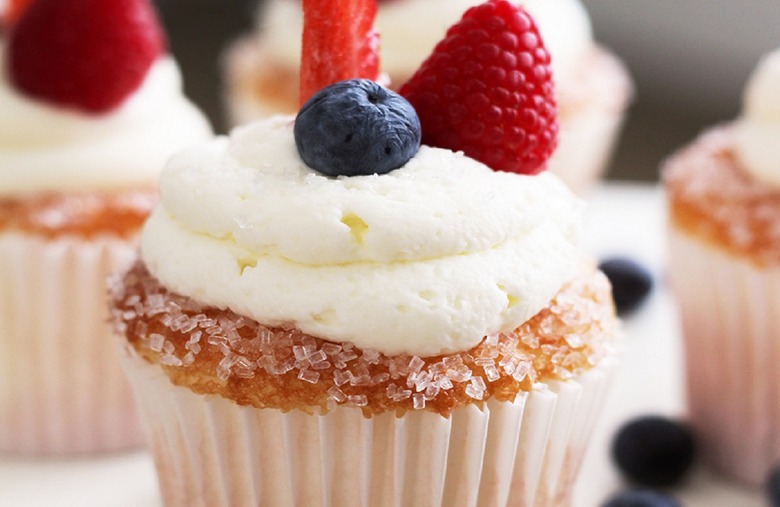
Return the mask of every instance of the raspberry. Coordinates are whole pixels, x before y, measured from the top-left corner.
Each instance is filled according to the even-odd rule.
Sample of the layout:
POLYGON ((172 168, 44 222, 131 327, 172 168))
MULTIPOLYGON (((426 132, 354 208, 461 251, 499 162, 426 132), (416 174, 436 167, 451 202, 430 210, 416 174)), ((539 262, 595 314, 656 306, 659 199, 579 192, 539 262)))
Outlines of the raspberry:
POLYGON ((373 24, 376 13, 376 0, 303 0, 304 23, 300 85, 300 105, 304 104, 316 91, 337 82, 354 78, 377 79, 379 66, 378 51, 379 36, 373 28, 373 24))
POLYGON ((8 0, 7 7, 5 12, 3 15, 3 20, 5 25, 10 26, 14 24, 19 18, 23 12, 27 7, 32 0, 8 0))
POLYGON ((154 61, 164 49, 165 41, 153 8, 148 0, 36 0, 25 12, 10 32, 7 63, 11 81, 23 93, 57 105, 74 107, 90 113, 106 112, 118 106, 142 83, 154 61))
POLYGON ((545 169, 545 163, 556 147, 558 127, 549 56, 534 21, 526 11, 508 0, 490 0, 468 10, 460 21, 449 29, 446 36, 399 92, 415 107, 421 120, 424 144, 460 151, 496 170, 535 174, 545 169))

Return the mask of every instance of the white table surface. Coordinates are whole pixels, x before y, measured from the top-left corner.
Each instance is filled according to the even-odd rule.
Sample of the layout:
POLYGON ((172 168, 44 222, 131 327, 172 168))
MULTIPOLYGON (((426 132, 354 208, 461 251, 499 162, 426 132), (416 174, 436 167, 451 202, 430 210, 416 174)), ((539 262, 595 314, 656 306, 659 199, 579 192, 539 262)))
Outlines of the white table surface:
MULTIPOLYGON (((587 245, 599 258, 618 255, 629 256, 647 265, 654 275, 656 284, 652 295, 642 308, 624 321, 625 353, 622 365, 584 463, 575 494, 574 507, 597 507, 606 496, 624 487, 609 457, 609 445, 616 428, 633 416, 650 413, 677 416, 684 414, 678 323, 673 302, 664 283, 664 217, 661 191, 655 186, 631 184, 610 184, 596 190, 589 198, 587 245)), ((86 459, 68 460, 28 460, 0 457, 0 506, 157 507, 161 505, 151 458, 145 451, 86 459)), ((671 491, 684 507, 757 507, 766 505, 762 492, 742 488, 697 468, 684 486, 671 491)))

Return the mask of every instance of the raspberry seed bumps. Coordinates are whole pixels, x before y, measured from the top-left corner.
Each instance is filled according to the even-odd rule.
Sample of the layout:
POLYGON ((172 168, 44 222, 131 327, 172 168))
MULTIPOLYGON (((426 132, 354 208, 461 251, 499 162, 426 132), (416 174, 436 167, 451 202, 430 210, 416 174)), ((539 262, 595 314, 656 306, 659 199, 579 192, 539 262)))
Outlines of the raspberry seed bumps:
POLYGON ((140 86, 152 65, 165 48, 165 42, 152 5, 146 0, 36 0, 11 31, 7 62, 11 79, 16 88, 28 95, 55 104, 93 113, 105 112, 115 108, 140 86))
POLYGON ((399 92, 415 106, 422 124, 423 143, 448 149, 459 150, 497 170, 534 174, 543 170, 557 143, 558 126, 549 55, 533 19, 520 7, 506 0, 491 0, 467 11, 459 23, 450 28, 445 39, 438 44, 431 55, 399 92))

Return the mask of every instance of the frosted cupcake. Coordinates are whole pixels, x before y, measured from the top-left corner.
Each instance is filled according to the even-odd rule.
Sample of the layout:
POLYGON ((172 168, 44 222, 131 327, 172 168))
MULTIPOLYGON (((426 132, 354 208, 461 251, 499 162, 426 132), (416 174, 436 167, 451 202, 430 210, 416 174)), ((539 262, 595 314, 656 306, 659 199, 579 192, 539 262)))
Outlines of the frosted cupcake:
MULTIPOLYGON (((129 345, 124 364, 143 414, 166 504, 371 505, 566 505, 614 365, 615 318, 608 281, 587 259, 580 246, 582 205, 559 179, 548 172, 537 176, 497 171, 460 152, 419 144, 426 123, 403 98, 368 80, 348 80, 323 88, 306 102, 297 117, 276 117, 234 130, 231 134, 179 155, 168 164, 161 177, 161 203, 144 226, 140 261, 112 287, 114 323, 129 345)), ((509 2, 493 1, 468 12, 457 28, 464 33, 506 22, 494 37, 538 35, 529 17, 509 2)), ((551 96, 534 91, 540 110, 547 110, 551 96)), ((314 66, 328 64, 319 46, 314 66)), ((545 67, 544 48, 539 49, 539 66, 545 67)), ((303 63, 304 75, 311 73, 312 61, 303 63)), ((350 16, 340 26, 355 26, 350 16)))
POLYGON ((140 445, 143 440, 107 321, 105 278, 109 272, 127 267, 134 257, 140 226, 157 201, 156 179, 166 160, 174 151, 210 136, 210 127, 202 115, 182 96, 180 77, 175 62, 162 51, 163 40, 147 2, 95 3, 88 18, 72 19, 70 2, 39 0, 24 13, 0 50, 0 236, 0 452, 35 454, 105 451, 140 445), (123 61, 124 48, 100 37, 103 29, 123 34, 133 56, 123 61), (81 34, 80 42, 63 43, 63 33, 78 28, 81 34), (91 80, 101 75, 98 85, 79 88, 82 77, 92 71, 91 80), (109 51, 119 61, 103 61, 95 72, 96 60, 109 51), (55 83, 43 76, 50 71, 55 83))
POLYGON ((753 484, 763 483, 770 467, 780 461, 780 383, 775 362, 780 352, 780 216, 780 155, 777 141, 780 131, 780 51, 776 51, 761 60, 746 89, 742 116, 734 121, 711 129, 670 159, 663 170, 669 205, 672 282, 680 305, 685 342, 690 417, 702 440, 702 451, 711 464, 728 474, 753 484))
MULTIPOLYGON (((590 187, 604 171, 632 93, 632 86, 625 68, 614 56, 594 42, 588 15, 579 0, 528 0, 520 2, 536 19, 552 57, 558 97, 561 126, 560 145, 549 167, 579 193, 590 187)), ((226 99, 230 116, 235 125, 278 113, 293 114, 298 108, 298 64, 300 57, 300 37, 290 36, 301 31, 301 3, 297 0, 268 0, 258 19, 256 33, 238 42, 227 55, 226 99)), ((383 71, 388 75, 392 88, 398 88, 407 81, 445 33, 466 9, 481 2, 474 0, 395 0, 378 3, 377 26, 381 37, 380 50, 383 71)))

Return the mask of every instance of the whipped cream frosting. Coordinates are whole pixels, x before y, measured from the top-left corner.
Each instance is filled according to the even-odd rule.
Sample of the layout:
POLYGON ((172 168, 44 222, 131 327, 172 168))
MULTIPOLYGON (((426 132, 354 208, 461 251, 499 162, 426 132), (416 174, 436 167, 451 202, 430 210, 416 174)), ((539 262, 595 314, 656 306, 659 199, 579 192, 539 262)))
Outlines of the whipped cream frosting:
POLYGON ((180 149, 209 138, 212 134, 208 121, 183 95, 180 71, 171 57, 161 58, 153 65, 141 87, 118 108, 105 114, 95 115, 57 106, 26 96, 12 86, 7 76, 0 46, 0 196, 15 196, 48 191, 90 191, 155 185, 160 171, 169 157, 180 149))
MULTIPOLYGON (((406 79, 415 71, 445 34, 448 28, 460 19, 468 8, 480 4, 484 0, 395 0, 379 3, 376 26, 380 34, 380 64, 383 71, 388 73, 391 79, 406 79)), ((593 46, 592 28, 589 17, 580 0, 520 0, 519 4, 524 6, 536 20, 546 45, 552 56, 553 70, 560 80, 573 71, 582 55, 593 46)), ((293 34, 302 32, 301 0, 268 0, 266 9, 262 11, 259 26, 259 43, 276 59, 290 67, 297 68, 300 62, 301 40, 293 34)))
POLYGON ((425 356, 467 350, 487 335, 515 328, 542 309, 579 267, 582 203, 552 174, 529 176, 496 172, 460 153, 425 146, 403 167, 384 175, 329 178, 308 169, 298 156, 293 139, 292 117, 277 117, 234 130, 229 138, 222 137, 174 156, 161 175, 161 203, 145 226, 142 238, 142 258, 148 268, 168 289, 218 307, 230 309, 268 325, 293 325, 310 334, 392 354, 407 353, 425 356))
POLYGON ((736 153, 742 165, 753 177, 770 185, 780 187, 780 47, 762 58, 749 80, 744 94, 742 115, 736 122, 736 153))

